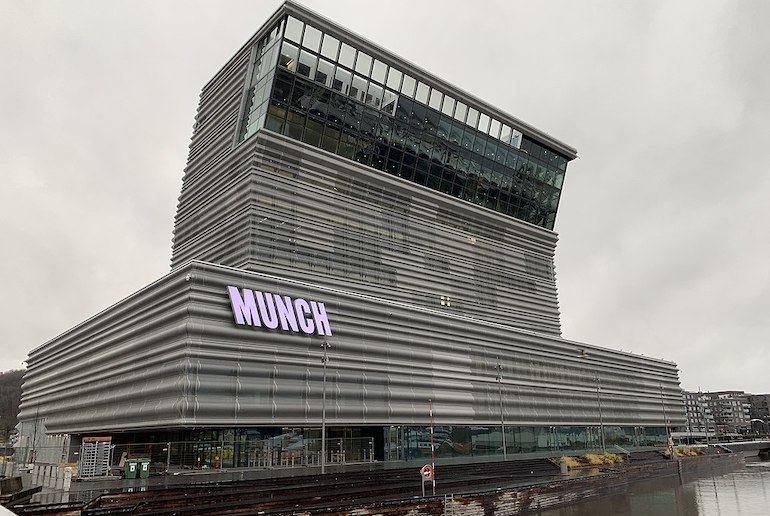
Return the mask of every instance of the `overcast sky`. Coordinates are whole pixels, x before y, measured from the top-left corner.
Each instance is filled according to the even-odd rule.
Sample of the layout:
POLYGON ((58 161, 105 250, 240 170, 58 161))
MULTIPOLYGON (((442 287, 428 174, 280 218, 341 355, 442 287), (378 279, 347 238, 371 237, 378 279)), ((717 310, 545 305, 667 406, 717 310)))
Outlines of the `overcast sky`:
MULTIPOLYGON (((556 259, 564 338, 677 361, 683 389, 770 391, 768 339, 770 332, 770 159, 770 1, 656 1, 389 1, 383 2, 305 0, 307 6, 577 148, 580 157, 569 165, 556 226, 560 239, 556 259)), ((173 219, 200 89, 278 6, 279 1, 0 1, 0 238, 0 371, 21 367, 27 352, 165 274, 169 269, 173 219)))

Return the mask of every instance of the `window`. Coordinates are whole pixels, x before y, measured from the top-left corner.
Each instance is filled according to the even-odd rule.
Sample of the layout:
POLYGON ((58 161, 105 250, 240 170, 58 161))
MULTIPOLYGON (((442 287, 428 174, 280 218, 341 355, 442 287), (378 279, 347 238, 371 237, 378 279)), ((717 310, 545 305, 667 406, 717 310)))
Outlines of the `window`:
POLYGON ((411 77, 407 75, 404 75, 401 87, 401 93, 411 98, 414 98, 414 94, 416 87, 416 81, 411 77))
POLYGON ((360 74, 366 77, 369 77, 371 71, 372 63, 372 58, 368 55, 360 51, 359 50, 357 57, 355 65, 355 71, 360 74))
POLYGON ((432 89, 430 94, 429 105, 432 108, 440 112, 442 100, 443 94, 438 90, 432 89))
POLYGON ((387 65, 379 60, 375 60, 372 69, 371 75, 371 79, 381 84, 385 84, 387 69, 387 65))
POLYGON ((314 52, 319 52, 320 48, 322 33, 317 29, 309 25, 306 25, 302 42, 302 46, 314 52))
POLYGON ((334 65, 330 62, 323 59, 319 59, 318 63, 318 67, 315 76, 315 80, 320 83, 328 87, 332 87, 332 81, 334 77, 334 65))
POLYGON ((417 87, 415 99, 424 104, 428 104, 428 101, 430 89, 429 86, 421 82, 419 82, 417 87))
POLYGON ((400 91, 401 82, 403 75, 400 71, 396 69, 391 67, 388 72, 387 79, 387 86, 393 90, 400 91))
POLYGON ((292 17, 288 17, 286 28, 284 35, 285 38, 298 44, 300 43, 302 37, 303 27, 304 24, 292 17))
POLYGON ((463 103, 458 101, 455 108, 454 117, 457 120, 461 122, 465 122, 466 117, 467 113, 467 106, 463 103))
POLYGON ((315 56, 303 50, 300 53, 299 63, 297 67, 297 73, 298 73, 307 77, 314 78, 316 69, 317 59, 315 56))
POLYGON ((296 71, 297 64, 298 60, 298 48, 290 43, 284 42, 282 45, 279 61, 280 66, 284 67, 292 71, 296 71))
POLYGON ((323 38, 323 42, 321 48, 321 55, 333 61, 336 61, 338 56, 339 50, 339 40, 327 34, 325 34, 323 38))
POLYGON ((355 56, 356 50, 352 47, 345 43, 342 43, 340 49, 339 57, 338 62, 347 68, 352 69, 355 61, 355 56))

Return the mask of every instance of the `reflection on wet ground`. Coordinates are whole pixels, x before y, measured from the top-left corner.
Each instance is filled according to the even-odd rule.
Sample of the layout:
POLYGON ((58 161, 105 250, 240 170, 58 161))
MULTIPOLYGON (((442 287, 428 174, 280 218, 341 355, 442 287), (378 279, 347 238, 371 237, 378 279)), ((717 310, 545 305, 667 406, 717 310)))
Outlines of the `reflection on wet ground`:
POLYGON ((746 462, 745 466, 735 471, 718 476, 689 478, 669 477, 659 478, 640 482, 630 485, 627 492, 608 496, 568 507, 538 512, 538 516, 741 516, 767 516, 770 512, 770 462, 753 459, 746 462))

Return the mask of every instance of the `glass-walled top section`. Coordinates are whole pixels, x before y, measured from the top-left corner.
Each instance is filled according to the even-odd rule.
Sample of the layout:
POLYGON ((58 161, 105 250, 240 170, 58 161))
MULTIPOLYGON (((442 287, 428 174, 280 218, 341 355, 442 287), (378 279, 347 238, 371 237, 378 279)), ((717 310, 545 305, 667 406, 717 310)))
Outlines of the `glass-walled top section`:
POLYGON ((417 79, 410 74, 357 48, 354 43, 342 40, 288 15, 254 49, 246 113, 240 135, 241 141, 264 127, 386 172, 548 229, 553 228, 568 159, 487 113, 417 79))

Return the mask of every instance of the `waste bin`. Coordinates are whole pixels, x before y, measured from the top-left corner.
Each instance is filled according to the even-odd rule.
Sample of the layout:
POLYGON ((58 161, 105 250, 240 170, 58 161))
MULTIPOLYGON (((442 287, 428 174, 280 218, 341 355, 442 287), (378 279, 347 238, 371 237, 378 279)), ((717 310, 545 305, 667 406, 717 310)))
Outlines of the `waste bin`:
POLYGON ((139 461, 136 459, 126 459, 124 465, 124 479, 136 479, 139 467, 139 461))
POLYGON ((150 470, 150 462, 151 462, 149 458, 141 458, 136 460, 139 464, 139 478, 148 478, 150 470))

